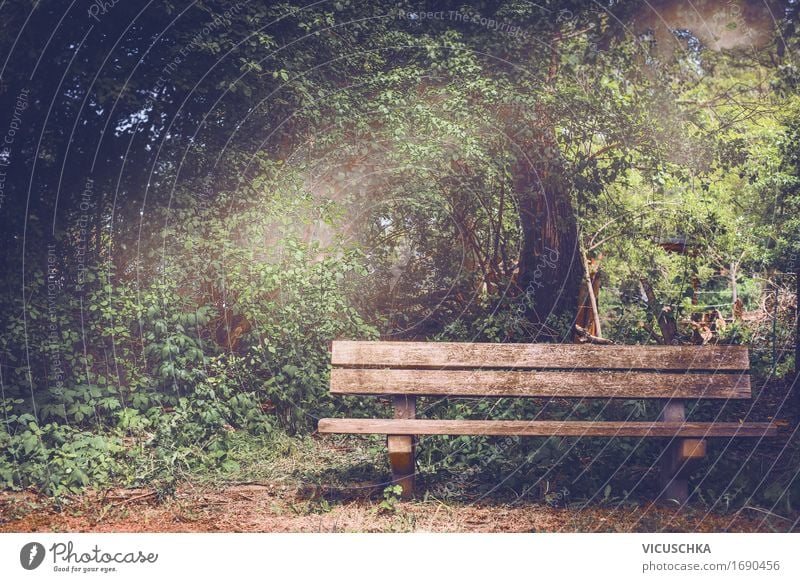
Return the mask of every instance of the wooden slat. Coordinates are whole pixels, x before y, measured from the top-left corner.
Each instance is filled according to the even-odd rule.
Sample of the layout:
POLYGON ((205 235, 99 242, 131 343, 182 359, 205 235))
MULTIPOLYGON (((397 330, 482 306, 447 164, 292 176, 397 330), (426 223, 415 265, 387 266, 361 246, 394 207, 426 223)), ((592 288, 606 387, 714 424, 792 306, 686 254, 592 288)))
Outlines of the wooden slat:
POLYGON ((332 347, 332 362, 334 366, 372 366, 443 369, 450 368, 477 368, 564 369, 568 370, 589 369, 609 369, 623 370, 642 369, 740 371, 749 369, 747 348, 742 346, 645 346, 554 344, 517 344, 418 342, 372 342, 334 341, 332 347))
POLYGON ((750 398, 750 382, 747 374, 687 374, 632 372, 543 372, 537 371, 435 370, 359 369, 339 368, 331 371, 331 393, 372 395, 397 394, 473 397, 577 397, 600 398, 750 398))
POLYGON ((775 437, 778 429, 774 423, 752 422, 743 423, 729 422, 670 422, 558 421, 429 420, 375 419, 320 419, 318 429, 320 433, 436 435, 485 435, 500 436, 511 435, 534 436, 611 437, 682 437, 697 438, 720 437, 775 437))

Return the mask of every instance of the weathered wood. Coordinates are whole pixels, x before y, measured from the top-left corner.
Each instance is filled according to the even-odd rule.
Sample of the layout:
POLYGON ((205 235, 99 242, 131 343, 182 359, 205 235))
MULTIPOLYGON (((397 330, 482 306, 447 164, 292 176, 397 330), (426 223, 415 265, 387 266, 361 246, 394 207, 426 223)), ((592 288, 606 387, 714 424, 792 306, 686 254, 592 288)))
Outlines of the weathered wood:
MULTIPOLYGON (((402 486, 402 497, 409 498, 414 495, 414 486, 415 466, 413 436, 403 435, 391 435, 387 435, 387 443, 390 466, 392 471, 392 481, 402 486)), ((414 419, 416 412, 416 404, 414 396, 394 396, 393 401, 395 419, 414 419)))
POLYGON ((684 400, 702 398, 750 398, 747 349, 740 346, 622 346, 530 344, 492 344, 338 341, 333 343, 331 393, 341 394, 393 395, 395 419, 320 419, 319 433, 386 434, 393 482, 401 484, 405 498, 414 492, 414 435, 498 435, 581 437, 657 437, 671 439, 660 466, 661 499, 684 503, 688 498, 688 475, 697 461, 705 456, 707 437, 776 437, 777 422, 685 422, 684 400), (419 395, 473 397, 668 398, 658 422, 609 421, 445 420, 415 419, 415 397, 419 395))
POLYGON ((528 371, 364 369, 338 368, 331 371, 331 392, 335 394, 398 394, 471 397, 485 396, 498 397, 577 397, 600 398, 750 398, 750 380, 747 374, 693 374, 626 372, 550 372, 528 371))
POLYGON ((682 462, 701 459, 705 457, 707 452, 707 441, 702 439, 681 439, 681 443, 678 452, 678 457, 682 462))
MULTIPOLYGON (((409 455, 413 449, 413 441, 412 437, 406 436, 389 435, 388 437, 390 445, 389 448, 390 455, 394 454, 397 455, 409 455), (395 446, 391 446, 393 442, 395 446)), ((403 466, 411 466, 404 462, 403 462, 403 466)), ((395 459, 399 461, 402 459, 395 459)))
POLYGON ((628 370, 680 370, 743 371, 749 369, 747 348, 742 346, 609 346, 562 344, 504 344, 436 342, 374 342, 334 341, 332 347, 332 362, 334 366, 359 366, 444 369, 455 368, 477 368, 562 369, 570 370, 589 369, 628 370))
MULTIPOLYGON (((681 504, 685 503, 689 496, 688 477, 686 473, 686 459, 681 458, 683 439, 673 439, 662 454, 660 466, 660 487, 659 500, 674 501, 681 504)), ((669 400, 665 405, 660 415, 660 421, 665 424, 683 424, 685 420, 685 406, 682 400, 669 400)))
POLYGON ((318 429, 320 433, 384 434, 399 435, 483 435, 502 436, 509 435, 532 436, 609 437, 676 437, 699 438, 726 437, 768 437, 777 435, 777 424, 766 422, 669 422, 597 421, 515 421, 497 420, 357 419, 320 419, 318 429))
POLYGON ((387 435, 387 444, 389 461, 392 473, 392 484, 399 484, 402 488, 402 497, 407 498, 413 496, 414 488, 414 464, 413 437, 409 436, 387 435))

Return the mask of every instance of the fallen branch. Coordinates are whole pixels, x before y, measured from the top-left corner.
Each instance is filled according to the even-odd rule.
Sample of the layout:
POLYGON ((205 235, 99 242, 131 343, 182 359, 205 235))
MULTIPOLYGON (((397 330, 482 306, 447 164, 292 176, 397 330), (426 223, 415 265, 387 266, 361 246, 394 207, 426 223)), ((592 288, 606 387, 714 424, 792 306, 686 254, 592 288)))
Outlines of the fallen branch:
POLYGON ((586 343, 604 345, 608 345, 616 343, 609 339, 604 338, 592 335, 585 329, 579 325, 575 323, 575 330, 580 339, 579 343, 586 343))

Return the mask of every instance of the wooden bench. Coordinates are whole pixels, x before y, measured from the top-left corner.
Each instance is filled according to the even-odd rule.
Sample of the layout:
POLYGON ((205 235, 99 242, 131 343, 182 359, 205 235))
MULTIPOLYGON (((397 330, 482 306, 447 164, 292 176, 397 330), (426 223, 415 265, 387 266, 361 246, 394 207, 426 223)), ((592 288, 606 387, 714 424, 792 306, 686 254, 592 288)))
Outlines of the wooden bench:
POLYGON ((388 454, 394 480, 402 485, 404 497, 414 494, 414 436, 419 435, 506 435, 583 437, 660 437, 669 441, 660 459, 660 497, 685 502, 688 497, 688 474, 694 461, 705 456, 707 437, 774 437, 777 427, 772 422, 692 422, 685 419, 685 402, 698 399, 745 399, 751 396, 747 348, 739 346, 608 346, 585 345, 335 341, 332 348, 331 394, 387 396, 393 397, 394 419, 319 419, 319 433, 387 434, 388 454), (615 399, 660 399, 664 403, 658 421, 494 420, 428 420, 416 418, 416 396, 453 397, 517 397, 615 399))

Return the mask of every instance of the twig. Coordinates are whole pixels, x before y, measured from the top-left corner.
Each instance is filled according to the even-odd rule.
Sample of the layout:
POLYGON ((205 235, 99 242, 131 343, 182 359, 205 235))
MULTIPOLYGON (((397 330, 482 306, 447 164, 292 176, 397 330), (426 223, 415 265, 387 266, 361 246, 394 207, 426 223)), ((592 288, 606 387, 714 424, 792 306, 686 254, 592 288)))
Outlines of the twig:
POLYGON ((767 510, 747 505, 740 509, 738 513, 746 509, 748 509, 759 512, 764 513, 770 516, 770 517, 774 517, 786 521, 793 521, 789 519, 779 515, 773 513, 767 510))
POLYGON ((156 491, 152 491, 147 493, 129 498, 123 500, 118 502, 112 503, 111 506, 112 507, 120 506, 130 502, 151 497, 156 495, 156 491))

